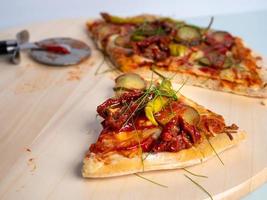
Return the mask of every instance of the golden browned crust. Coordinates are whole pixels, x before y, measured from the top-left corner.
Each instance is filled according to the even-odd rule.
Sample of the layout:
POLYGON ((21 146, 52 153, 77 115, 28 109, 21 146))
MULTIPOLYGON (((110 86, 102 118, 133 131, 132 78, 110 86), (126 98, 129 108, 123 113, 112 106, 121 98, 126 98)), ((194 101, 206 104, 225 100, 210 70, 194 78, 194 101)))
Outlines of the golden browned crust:
MULTIPOLYGON (((241 84, 235 84, 235 87, 231 87, 229 82, 202 76, 198 76, 190 74, 175 72, 158 69, 157 71, 158 71, 163 75, 167 77, 174 77, 172 81, 179 84, 186 82, 187 85, 191 85, 209 89, 217 91, 228 92, 240 95, 259 98, 267 98, 267 69, 262 69, 260 73, 262 78, 262 79, 265 83, 264 87, 260 88, 251 88, 241 84)), ((133 70, 133 72, 138 74, 140 75, 147 80, 151 80, 151 69, 150 71, 148 67, 144 67, 137 69, 133 70)))
POLYGON ((198 146, 183 150, 176 153, 165 152, 159 153, 152 153, 148 155, 145 153, 142 155, 144 159, 142 163, 141 157, 137 155, 132 158, 125 157, 121 155, 117 154, 112 154, 108 156, 109 163, 97 159, 94 153, 90 153, 89 156, 85 157, 83 163, 82 173, 83 177, 92 178, 110 177, 149 171, 156 170, 171 169, 175 169, 182 168, 198 164, 210 158, 216 154, 212 148, 214 148, 218 154, 219 153, 237 144, 244 139, 246 134, 243 132, 240 132, 233 134, 233 140, 230 140, 226 133, 216 135, 215 137, 209 139, 212 146, 209 143, 206 139, 200 144, 198 146))

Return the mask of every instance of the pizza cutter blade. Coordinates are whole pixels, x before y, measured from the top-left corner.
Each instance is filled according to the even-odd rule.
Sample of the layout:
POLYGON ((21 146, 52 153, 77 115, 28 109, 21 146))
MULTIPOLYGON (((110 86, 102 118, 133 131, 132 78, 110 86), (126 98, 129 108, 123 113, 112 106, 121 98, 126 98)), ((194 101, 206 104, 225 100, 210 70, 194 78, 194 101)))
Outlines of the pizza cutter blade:
POLYGON ((91 55, 91 51, 89 47, 84 42, 71 38, 66 38, 68 37, 64 38, 51 38, 43 40, 38 42, 38 45, 43 46, 62 46, 64 45, 69 47, 70 51, 67 53, 61 54, 63 53, 58 53, 51 51, 47 51, 40 49, 31 49, 30 52, 31 57, 36 61, 47 65, 54 66, 64 66, 77 64, 81 62, 87 58, 91 55))
POLYGON ((87 58, 91 55, 91 50, 84 42, 71 38, 64 37, 62 38, 53 38, 47 39, 37 42, 29 42, 30 35, 27 30, 23 30, 16 34, 16 39, 0 41, 0 55, 4 55, 9 57, 12 63, 17 64, 20 62, 20 51, 27 50, 35 61, 52 66, 62 66, 78 64, 87 58))

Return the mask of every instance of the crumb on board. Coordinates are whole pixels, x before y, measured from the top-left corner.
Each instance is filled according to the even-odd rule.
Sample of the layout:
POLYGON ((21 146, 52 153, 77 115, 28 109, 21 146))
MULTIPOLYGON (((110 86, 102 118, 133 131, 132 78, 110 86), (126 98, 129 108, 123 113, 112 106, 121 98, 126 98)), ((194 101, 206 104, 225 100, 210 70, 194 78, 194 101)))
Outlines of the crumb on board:
POLYGON ((74 66, 68 71, 68 75, 67 80, 70 81, 74 81, 81 80, 86 72, 87 72, 89 67, 90 68, 95 65, 95 60, 90 59, 89 58, 87 62, 87 60, 83 62, 82 62, 79 64, 74 66))
POLYGON ((267 99, 263 100, 261 100, 260 103, 261 105, 266 106, 267 106, 267 99))
POLYGON ((72 81, 75 80, 80 80, 82 76, 82 72, 80 68, 81 67, 77 67, 68 72, 68 79, 66 79, 72 81))
POLYGON ((37 168, 37 166, 35 162, 35 159, 33 158, 29 158, 27 164, 31 169, 30 172, 34 172, 37 168))
POLYGON ((21 186, 14 191, 19 192, 26 187, 25 186, 25 185, 23 185, 21 186))

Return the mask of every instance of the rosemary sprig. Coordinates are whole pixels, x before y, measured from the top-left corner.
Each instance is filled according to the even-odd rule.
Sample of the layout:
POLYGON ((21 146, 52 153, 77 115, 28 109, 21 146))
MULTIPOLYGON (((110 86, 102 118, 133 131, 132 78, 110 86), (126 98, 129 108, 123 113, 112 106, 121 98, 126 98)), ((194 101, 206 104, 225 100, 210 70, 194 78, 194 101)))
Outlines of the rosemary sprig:
POLYGON ((207 176, 194 173, 190 171, 185 168, 183 168, 183 170, 192 175, 198 177, 205 178, 209 178, 207 176))
POLYGON ((167 187, 169 186, 165 185, 158 183, 157 182, 150 179, 146 178, 145 177, 140 175, 137 173, 135 173, 136 176, 150 182, 156 185, 160 186, 164 188, 169 188, 167 187))
POLYGON ((191 178, 185 174, 183 175, 187 178, 193 183, 197 186, 203 191, 213 200, 213 198, 211 194, 202 186, 191 178))

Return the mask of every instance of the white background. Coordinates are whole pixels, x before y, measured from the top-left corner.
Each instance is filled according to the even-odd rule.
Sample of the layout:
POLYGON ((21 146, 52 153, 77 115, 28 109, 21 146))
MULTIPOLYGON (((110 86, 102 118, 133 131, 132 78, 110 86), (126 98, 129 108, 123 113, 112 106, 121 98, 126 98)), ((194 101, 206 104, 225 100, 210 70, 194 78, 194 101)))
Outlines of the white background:
MULTIPOLYGON (((55 19, 68 18, 77 18, 81 17, 85 18, 98 16, 100 11, 106 11, 120 15, 131 15, 143 13, 153 13, 163 15, 173 16, 181 18, 185 18, 203 16, 221 15, 242 13, 260 11, 266 11, 266 15, 262 15, 266 18, 266 26, 267 24, 267 0, 175 0, 127 0, 112 0, 108 1, 102 0, 75 0, 73 1, 59 0, 0 0, 0 29, 5 29, 11 27, 55 19)), ((263 199, 267 197, 267 185, 265 185, 252 194, 245 198, 246 200, 263 199)), ((266 48, 263 43, 263 47, 257 47, 255 42, 256 49, 262 49, 266 48)))
POLYGON ((74 0, 70 1, 64 0, 0 0, 0 28, 20 25, 34 22, 45 21, 52 19, 86 17, 97 16, 102 11, 109 11, 115 14, 124 15, 138 14, 146 12, 185 18, 188 17, 202 16, 244 12, 267 9, 267 0, 108 0, 74 0))

